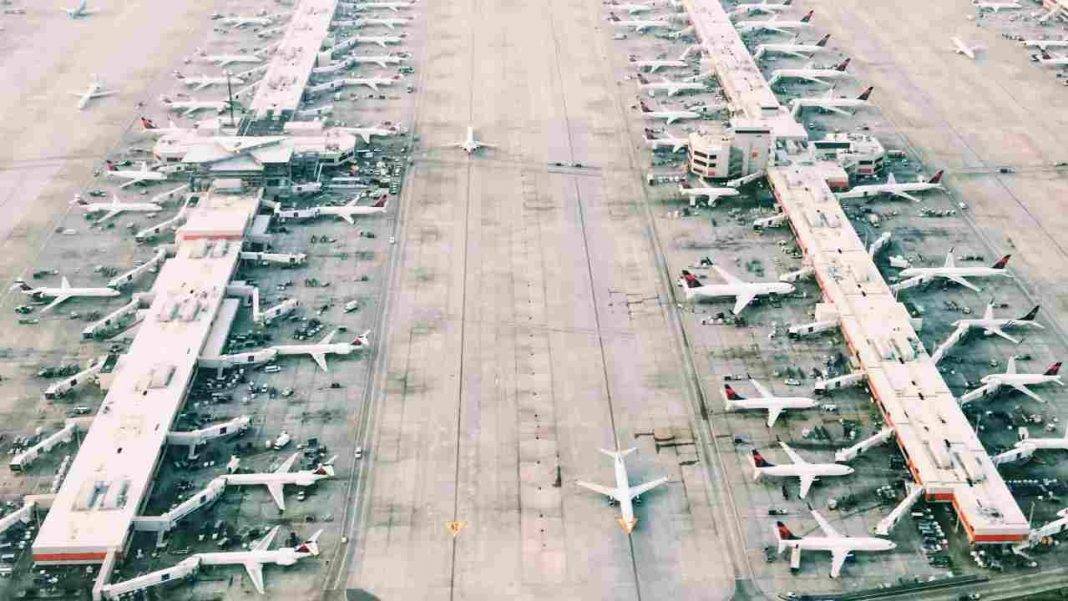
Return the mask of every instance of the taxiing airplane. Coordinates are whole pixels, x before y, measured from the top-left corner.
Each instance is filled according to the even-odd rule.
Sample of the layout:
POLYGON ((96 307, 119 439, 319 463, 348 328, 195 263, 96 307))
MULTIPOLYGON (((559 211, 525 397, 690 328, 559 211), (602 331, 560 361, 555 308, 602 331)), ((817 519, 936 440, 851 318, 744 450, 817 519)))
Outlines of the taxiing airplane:
POLYGON ((1005 268, 1012 255, 1005 255, 989 267, 983 266, 960 267, 956 266, 952 249, 947 255, 944 265, 940 267, 910 267, 899 272, 900 279, 921 278, 925 283, 937 278, 946 279, 977 292, 982 292, 979 288, 964 278, 971 277, 991 277, 996 276, 1013 277, 1005 268))
POLYGON ((662 59, 642 60, 633 55, 629 57, 630 63, 639 69, 652 73, 657 71, 661 68, 684 68, 689 66, 687 59, 694 50, 700 48, 695 45, 691 45, 676 59, 662 59))
POLYGON ((666 19, 628 20, 622 20, 612 12, 608 19, 618 26, 629 28, 640 34, 653 29, 673 29, 674 26, 672 22, 666 19))
POLYGON ((390 54, 391 55, 367 56, 353 56, 346 59, 355 64, 375 64, 383 68, 387 68, 392 65, 396 65, 400 64, 405 60, 404 57, 390 54))
POLYGON ((1045 49, 1041 50, 1041 55, 1038 59, 1039 63, 1046 66, 1059 67, 1068 67, 1068 56, 1056 56, 1050 55, 1045 49))
POLYGON ((94 78, 91 82, 86 90, 82 92, 71 92, 72 95, 78 97, 77 108, 81 110, 85 109, 91 100, 98 98, 116 94, 116 91, 110 90, 104 90, 102 84, 94 78))
POLYGON ((980 379, 983 387, 964 396, 968 398, 975 398, 995 393, 1002 387, 1009 387, 1041 403, 1047 402, 1028 388, 1028 386, 1049 383, 1055 383, 1064 387, 1059 371, 1062 363, 1058 362, 1051 364, 1046 371, 1040 374, 1031 374, 1017 373, 1016 356, 1010 356, 1007 367, 1005 372, 1000 374, 990 374, 980 379))
POLYGON ((781 282, 745 282, 716 265, 712 265, 713 269, 727 282, 722 284, 703 284, 698 277, 687 270, 683 270, 680 282, 687 300, 699 300, 729 297, 735 298, 735 302, 732 312, 737 315, 755 299, 760 296, 780 295, 793 293, 795 288, 792 284, 781 282))
POLYGON ((210 101, 186 100, 172 100, 165 97, 161 97, 160 102, 169 110, 182 113, 182 116, 187 117, 199 111, 206 110, 214 111, 221 114, 226 109, 227 101, 210 101))
POLYGON ((628 535, 634 530, 638 521, 634 514, 633 504, 639 501, 642 494, 667 482, 668 478, 664 477, 635 486, 630 486, 625 464, 624 457, 637 449, 631 448, 620 451, 612 451, 601 449, 599 450, 613 459, 616 483, 614 488, 582 481, 577 481, 578 485, 600 494, 607 496, 613 503, 619 503, 621 516, 617 521, 628 535))
POLYGON ((102 298, 119 296, 120 291, 107 287, 85 288, 77 288, 71 287, 66 277, 62 277, 60 287, 31 287, 24 280, 17 279, 11 289, 19 291, 37 301, 42 301, 47 298, 53 299, 48 305, 43 308, 42 312, 48 311, 65 301, 72 298, 102 298))
POLYGON ((815 11, 810 11, 799 20, 793 21, 779 20, 775 14, 771 19, 765 20, 739 21, 734 25, 740 34, 777 33, 787 35, 793 35, 798 30, 807 28, 811 26, 810 21, 815 11))
POLYGON ((105 175, 112 178, 127 180, 120 185, 120 189, 137 184, 145 185, 166 180, 167 176, 165 173, 149 169, 147 162, 141 161, 141 169, 118 169, 115 164, 109 160, 105 162, 105 175))
POLYGON ((466 130, 465 139, 462 141, 452 145, 463 150, 469 155, 484 147, 487 148, 495 148, 496 146, 492 144, 489 144, 476 140, 473 128, 474 127, 469 125, 466 130))
POLYGON ((669 125, 679 120, 688 119, 696 119, 702 116, 697 112, 685 109, 658 109, 654 110, 650 109, 641 101, 639 101, 639 107, 644 116, 648 118, 665 120, 666 124, 669 125))
POLYGON ((214 85, 226 85, 229 83, 235 85, 243 85, 246 81, 240 77, 232 76, 228 77, 224 76, 218 76, 218 77, 203 75, 185 76, 179 72, 175 72, 175 77, 182 83, 187 86, 194 88, 194 91, 198 91, 214 85))
POLYGON ((328 371, 326 355, 348 355, 369 348, 368 332, 356 337, 350 342, 344 342, 336 343, 332 341, 338 330, 334 330, 328 334, 318 344, 302 344, 276 345, 272 347, 279 355, 300 355, 305 354, 310 356, 324 372, 328 371))
POLYGON ((754 480, 758 481, 765 477, 797 477, 800 481, 800 487, 799 498, 805 499, 813 483, 820 477, 834 477, 850 475, 855 471, 852 467, 837 463, 809 463, 802 458, 791 448, 787 444, 780 441, 780 445, 791 460, 791 464, 785 465, 776 465, 766 460, 756 449, 751 450, 754 464, 754 480))
POLYGON ((728 384, 724 384, 724 392, 725 406, 728 411, 743 410, 767 410, 767 424, 769 428, 773 427, 781 413, 786 409, 808 409, 816 406, 816 400, 806 397, 784 397, 772 395, 765 387, 755 380, 750 379, 751 383, 760 396, 755 398, 746 398, 739 394, 728 384))
POLYGON ((958 37, 953 36, 951 40, 953 44, 955 52, 963 55, 970 59, 975 59, 977 55, 977 52, 983 49, 983 47, 979 45, 970 45, 968 44, 958 37))
POLYGON ((224 25, 228 25, 234 28, 241 28, 249 25, 262 26, 272 25, 273 19, 267 16, 232 16, 220 19, 219 22, 224 25))
POLYGON ((740 3, 735 5, 734 9, 730 12, 730 16, 746 16, 754 14, 776 14, 787 10, 792 5, 792 0, 785 0, 780 3, 773 3, 765 1, 755 3, 740 3))
POLYGON ((809 44, 793 43, 777 43, 761 44, 757 46, 754 54, 754 58, 758 59, 769 53, 785 54, 805 59, 821 51, 826 49, 826 45, 830 38, 830 34, 827 34, 815 43, 809 44))
POLYGON ((787 548, 791 549, 791 568, 800 567, 801 551, 825 551, 832 553, 832 563, 830 574, 831 578, 837 578, 848 556, 855 552, 876 552, 889 551, 896 548, 896 544, 888 539, 873 537, 856 537, 841 535, 817 511, 813 510, 812 514, 824 535, 800 537, 793 534, 782 521, 776 522, 775 535, 778 542, 778 553, 782 553, 787 548))
POLYGON ((402 43, 404 39, 402 36, 366 36, 358 35, 353 37, 357 44, 375 44, 381 47, 385 48, 389 45, 394 45, 402 43))
POLYGON ((688 147, 689 142, 688 138, 674 137, 670 135, 658 138, 656 137, 656 133, 648 129, 644 129, 644 141, 646 146, 654 150, 661 148, 671 148, 673 152, 678 152, 688 147))
POLYGON ((940 170, 927 181, 922 181, 899 183, 892 172, 888 177, 887 182, 882 184, 872 184, 855 186, 844 192, 836 193, 837 198, 841 200, 870 198, 885 195, 893 195, 916 202, 921 202, 911 193, 944 189, 941 183, 944 171, 940 170))
POLYGON ((686 82, 674 81, 666 79, 656 82, 649 82, 640 72, 636 75, 640 83, 640 88, 646 91, 651 96, 655 95, 657 91, 664 91, 668 97, 674 96, 681 92, 703 92, 708 90, 704 84, 696 82, 686 82))
POLYGON ((365 144, 370 144, 372 137, 390 137, 399 135, 400 131, 397 127, 391 125, 382 127, 356 127, 336 128, 339 130, 354 135, 358 136, 363 140, 365 144))
POLYGON ((243 565, 254 587, 261 595, 265 593, 263 566, 269 564, 284 566, 292 565, 307 557, 318 556, 320 552, 317 541, 323 530, 317 531, 313 536, 294 547, 269 550, 269 549, 281 526, 274 526, 265 537, 251 545, 247 551, 216 552, 196 553, 201 565, 243 565))
POLYGON ((153 213, 161 211, 162 207, 155 203, 149 202, 121 202, 117 196, 113 194, 111 202, 95 203, 88 203, 81 199, 77 203, 87 214, 91 215, 104 212, 103 216, 96 220, 96 223, 102 223, 124 212, 142 212, 153 213))
POLYGON ((254 54, 223 54, 221 55, 203 55, 201 59, 205 62, 213 63, 220 67, 224 67, 232 64, 245 63, 258 63, 262 62, 262 58, 254 54))
POLYGON ((88 0, 82 0, 73 8, 68 8, 62 9, 71 19, 75 19, 91 15, 97 13, 97 10, 88 8, 88 0))
POLYGON ((1018 318, 995 318, 993 315, 994 305, 989 303, 982 318, 976 319, 963 319, 955 321, 952 325, 958 328, 962 328, 966 331, 972 328, 982 329, 986 336, 996 335, 1019 345, 1020 340, 1009 335, 1003 330, 1006 328, 1014 328, 1018 327, 1025 328, 1032 327, 1040 329, 1045 328, 1035 320, 1040 308, 1036 306, 1023 316, 1018 318))
POLYGON ((839 97, 833 97, 833 90, 829 90, 825 96, 798 98, 791 100, 791 113, 795 118, 804 108, 815 108, 820 110, 832 112, 851 117, 855 111, 843 109, 855 109, 861 107, 870 106, 869 98, 874 88, 870 86, 855 98, 839 97))
POLYGON ((709 207, 714 207, 717 200, 720 198, 737 196, 739 193, 737 189, 729 187, 713 187, 709 186, 693 187, 686 181, 682 181, 679 185, 679 193, 688 198, 691 206, 696 206, 698 198, 705 198, 709 207))
POLYGON ((369 206, 362 206, 357 204, 358 199, 354 198, 343 206, 322 206, 318 208, 320 215, 326 215, 335 216, 345 221, 351 225, 355 224, 354 218, 358 216, 366 216, 385 213, 388 209, 388 196, 383 195, 379 200, 369 206))
POLYGON ((1023 6, 1014 1, 1006 2, 998 2, 977 0, 973 0, 973 4, 980 12, 987 11, 995 13, 999 13, 1002 10, 1016 10, 1023 9, 1023 6))
POLYGON ((846 58, 838 64, 830 68, 814 68, 810 65, 804 68, 786 68, 773 70, 768 85, 773 85, 784 79, 798 79, 829 86, 833 85, 832 81, 852 76, 846 71, 851 58, 846 58))

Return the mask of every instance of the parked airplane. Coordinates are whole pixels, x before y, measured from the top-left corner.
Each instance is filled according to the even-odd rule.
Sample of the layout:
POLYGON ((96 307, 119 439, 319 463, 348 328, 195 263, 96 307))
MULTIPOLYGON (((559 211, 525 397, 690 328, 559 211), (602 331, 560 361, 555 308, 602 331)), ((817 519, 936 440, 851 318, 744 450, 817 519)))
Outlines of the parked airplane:
POLYGON ((452 145, 464 150, 469 155, 484 147, 487 148, 495 148, 495 145, 489 144, 476 140, 474 133, 473 126, 468 125, 464 140, 452 145))
POLYGON ((831 578, 837 578, 848 556, 854 552, 878 552, 896 549, 896 543, 883 538, 871 537, 856 537, 841 535, 818 512, 813 509, 812 514, 823 533, 823 536, 796 537, 782 521, 776 522, 775 536, 778 542, 778 550, 780 554, 787 548, 791 548, 791 568, 800 567, 801 551, 826 551, 832 553, 832 563, 830 574, 831 578))
POLYGON ((624 457, 633 452, 635 447, 620 451, 599 450, 613 459, 616 483, 615 487, 609 487, 578 480, 578 485, 608 497, 614 503, 619 503, 621 514, 618 522, 626 533, 630 534, 636 526, 638 521, 634 515, 633 504, 640 501, 640 496, 646 492, 667 482, 668 478, 664 477, 635 486, 630 486, 625 464, 624 457))
POLYGON ((779 416, 786 409, 808 409, 816 406, 816 400, 806 397, 784 397, 772 395, 765 387, 755 380, 751 379, 751 383, 760 396, 755 398, 747 398, 740 395, 728 384, 724 384, 724 392, 725 406, 728 411, 741 410, 767 410, 767 423, 768 428, 773 427, 779 416))
POLYGON ((249 25, 262 26, 266 26, 273 23, 273 18, 266 16, 232 16, 220 19, 219 23, 230 26, 234 28, 241 28, 249 25))
POLYGON ((805 499, 813 483, 820 477, 834 477, 850 475, 855 471, 852 467, 837 463, 809 463, 799 456, 792 448, 780 441, 780 445, 791 460, 791 464, 785 465, 777 465, 765 460, 756 448, 751 451, 754 464, 754 480, 759 481, 765 476, 772 477, 797 477, 800 481, 800 487, 799 498, 805 499))
POLYGON ((792 0, 785 0, 780 3, 773 3, 765 1, 757 3, 738 3, 730 13, 731 16, 742 16, 756 14, 776 14, 786 10, 792 5, 792 0))
POLYGON ((121 202, 117 196, 113 194, 111 202, 97 203, 88 203, 81 199, 77 203, 87 214, 106 213, 95 222, 102 223, 124 212, 143 212, 154 213, 163 210, 158 204, 150 202, 121 202))
MULTIPOLYGON (((1054 363, 1048 367, 1046 371, 1040 374, 1027 374, 1017 373, 1016 356, 1010 356, 1006 371, 1000 374, 990 374, 980 379, 984 390, 979 396, 984 396, 995 393, 1003 386, 1009 387, 1041 403, 1047 402, 1027 387, 1030 385, 1053 383, 1065 386, 1059 373, 1061 362, 1054 363)), ((978 391, 974 391, 965 396, 971 396, 978 391)))
POLYGON ((388 196, 383 195, 380 199, 370 206, 362 206, 357 204, 358 199, 356 198, 341 206, 323 206, 319 207, 319 213, 323 215, 328 215, 335 216, 345 221, 351 225, 355 224, 354 218, 358 216, 365 216, 385 213, 388 208, 388 196))
POLYGON ((768 85, 772 85, 784 79, 799 79, 828 86, 832 85, 831 81, 851 76, 846 70, 851 58, 847 58, 831 68, 814 68, 810 65, 804 68, 786 68, 773 70, 768 85))
POLYGON ((758 59, 769 53, 776 53, 789 55, 804 59, 809 58, 813 55, 821 51, 826 49, 826 44, 830 38, 830 34, 826 34, 823 38, 812 44, 804 44, 796 43, 796 38, 794 43, 777 43, 761 44, 757 46, 754 54, 754 58, 758 59))
POLYGON ((1064 436, 1059 437, 1037 438, 1031 437, 1029 432, 1025 428, 1021 428, 1020 434, 1022 438, 1013 445, 1017 448, 1024 448, 1028 450, 1032 453, 1036 450, 1068 450, 1068 428, 1066 428, 1064 436))
POLYGON ((689 142, 688 138, 683 138, 668 136, 657 138, 655 132, 645 128, 644 133, 644 141, 646 146, 654 150, 661 148, 671 147, 672 152, 677 152, 688 147, 689 142))
POLYGON ((307 557, 318 556, 320 552, 317 541, 323 530, 317 531, 312 537, 291 548, 287 547, 274 550, 269 549, 281 526, 274 526, 265 537, 255 543, 246 551, 216 552, 198 553, 196 556, 202 565, 243 565, 254 587, 261 595, 265 593, 263 574, 263 565, 268 564, 287 566, 292 565, 307 557))
POLYGON ((945 264, 941 267, 910 267, 899 272, 900 278, 905 279, 916 277, 922 278, 923 282, 928 282, 935 278, 941 278, 946 279, 977 292, 982 291, 966 279, 968 277, 990 277, 994 276, 1013 277, 1005 268, 1011 256, 1007 254, 989 267, 982 266, 962 267, 956 267, 955 260, 952 250, 947 254, 945 264))
POLYGON ((88 0, 81 0, 74 8, 68 8, 62 9, 71 19, 75 19, 91 15, 96 13, 99 11, 87 8, 88 0))
POLYGON ((682 276, 680 283, 683 287, 685 297, 690 300, 716 299, 726 297, 735 297, 735 302, 732 312, 736 316, 755 299, 759 296, 790 294, 796 289, 793 285, 783 282, 746 282, 729 273, 717 265, 712 265, 713 269, 727 282, 722 284, 703 284, 698 277, 686 270, 682 270, 682 276))
POLYGON ((739 21, 734 25, 740 34, 777 33, 788 35, 794 34, 797 30, 807 28, 811 26, 810 21, 815 11, 810 11, 799 20, 795 21, 778 20, 778 15, 774 15, 771 19, 765 20, 739 21))
POLYGON ((84 110, 91 100, 102 97, 117 94, 112 90, 104 90, 102 84, 94 78, 88 86, 86 90, 82 92, 71 92, 71 94, 79 98, 77 105, 78 110, 84 110))
POLYGON ((392 65, 397 65, 401 63, 405 60, 404 57, 390 54, 391 55, 365 56, 353 56, 347 59, 355 64, 375 64, 383 68, 387 68, 392 65))
POLYGON ((694 50, 700 48, 696 45, 691 45, 676 59, 663 59, 641 60, 632 55, 629 58, 630 63, 639 69, 643 69, 651 73, 658 71, 661 68, 684 68, 689 66, 687 59, 694 50))
POLYGON ((637 33, 641 34, 648 30, 655 29, 673 29, 674 26, 672 22, 666 19, 628 20, 622 20, 612 12, 608 19, 618 26, 630 28, 637 33))
POLYGON ((977 52, 984 48, 978 44, 973 46, 968 44, 959 38, 954 36, 951 40, 954 46, 954 50, 956 53, 964 55, 970 59, 975 59, 977 52))
POLYGON ((1024 316, 1017 318, 995 318, 993 315, 994 305, 989 303, 982 318, 976 319, 962 319, 952 323, 955 327, 967 329, 976 328, 983 329, 985 336, 997 335, 1016 344, 1020 344, 1020 340, 1008 335, 1003 328, 1024 327, 1032 327, 1040 329, 1045 328, 1035 320, 1040 307, 1036 305, 1024 316))
POLYGON ((679 185, 679 193, 688 198, 691 206, 696 206, 697 198, 706 198, 708 207, 713 207, 719 198, 737 196, 739 193, 737 189, 729 187, 712 187, 708 186, 696 187, 691 187, 687 181, 682 181, 679 185))
POLYGON ((413 7, 415 3, 413 2, 366 2, 364 3, 356 3, 352 8, 357 11, 375 10, 377 9, 386 10, 390 10, 394 12, 399 12, 400 9, 408 9, 413 7))
POLYGON ((704 84, 696 82, 682 82, 665 79, 657 82, 649 82, 640 72, 636 75, 640 83, 640 88, 646 91, 652 96, 658 91, 664 91, 669 96, 674 96, 679 93, 685 91, 702 92, 708 90, 704 84))
POLYGON ((973 0, 973 4, 980 12, 985 11, 989 11, 996 14, 1002 10, 1016 10, 1024 8, 1016 1, 1004 2, 997 2, 977 0, 973 0))
POLYGON ((334 330, 328 334, 318 344, 300 344, 278 345, 271 347, 280 355, 298 355, 305 354, 310 356, 324 372, 328 371, 326 355, 347 355, 365 349, 369 347, 368 332, 356 337, 350 342, 344 342, 336 343, 332 341, 338 330, 334 330))
POLYGON ((1038 62, 1043 65, 1057 67, 1068 67, 1068 56, 1053 56, 1043 49, 1040 58, 1038 58, 1038 62))
POLYGON ((194 113, 203 110, 211 110, 221 114, 226 109, 227 101, 221 101, 176 100, 172 100, 166 97, 161 97, 160 101, 167 109, 172 111, 181 112, 183 117, 188 117, 194 113))
POLYGON ((185 76, 179 72, 175 72, 175 77, 186 86, 192 87, 196 91, 215 85, 226 85, 229 83, 235 85, 243 85, 246 81, 240 77, 232 76, 228 77, 224 76, 220 76, 216 77, 204 75, 185 76))
POLYGON ((383 127, 359 127, 337 128, 338 130, 358 136, 363 140, 365 144, 370 144, 372 137, 376 136, 385 137, 390 137, 398 135, 400 133, 398 128, 394 126, 387 126, 383 127))
POLYGON ((391 86, 400 80, 400 75, 390 77, 374 77, 352 78, 346 78, 345 83, 349 85, 360 86, 365 86, 376 92, 379 91, 379 86, 391 86))
POLYGON ((1032 40, 1023 40, 1022 45, 1029 47, 1035 47, 1041 50, 1046 50, 1049 48, 1059 48, 1068 47, 1068 39, 1052 40, 1046 40, 1034 39, 1032 40))
POLYGON ((47 298, 53 299, 48 305, 43 308, 42 312, 48 311, 65 301, 72 298, 95 298, 114 297, 119 295, 120 291, 107 287, 85 288, 77 288, 71 287, 66 277, 62 277, 60 287, 31 287, 23 280, 17 279, 12 287, 13 290, 18 290, 37 301, 42 301, 47 298))
POLYGON ((626 11, 630 15, 635 15, 651 11, 655 8, 653 2, 637 3, 620 4, 613 2, 608 4, 613 8, 626 11))
POLYGON ((168 120, 168 127, 161 127, 157 125, 151 120, 146 117, 142 116, 140 118, 141 125, 144 131, 153 135, 182 134, 191 131, 190 129, 178 127, 173 120, 168 120))
POLYGON ((381 47, 385 48, 389 45, 394 45, 402 43, 404 38, 401 36, 364 36, 358 35, 353 37, 358 44, 375 44, 381 47))
POLYGON ((120 185, 120 189, 135 184, 147 184, 166 180, 167 174, 157 171, 149 170, 148 163, 142 160, 140 169, 118 169, 115 164, 109 160, 104 162, 106 167, 104 174, 110 177, 126 180, 123 184, 120 185))
POLYGON ((833 97, 833 90, 829 90, 825 96, 798 98, 791 100, 791 108, 792 114, 795 118, 804 108, 815 108, 851 117, 855 111, 843 109, 855 109, 861 107, 870 106, 869 98, 874 88, 870 86, 855 98, 839 97, 833 97))
POLYGON ((379 25, 384 26, 393 31, 397 26, 405 26, 411 23, 411 19, 398 17, 396 18, 365 18, 360 21, 365 25, 379 25))
POLYGON ((203 55, 202 60, 206 62, 213 63, 221 67, 227 66, 231 64, 242 63, 258 63, 262 62, 262 58, 254 54, 222 54, 220 55, 203 55))
POLYGON ((651 110, 645 105, 643 101, 639 101, 639 107, 644 116, 648 118, 665 120, 668 126, 678 120, 689 119, 696 119, 702 116, 697 112, 685 109, 661 109, 651 110))
POLYGON ((927 181, 923 181, 899 183, 891 172, 886 183, 881 184, 872 184, 855 186, 847 191, 836 193, 838 200, 857 199, 876 197, 882 195, 892 195, 918 202, 920 200, 910 193, 932 190, 940 190, 944 189, 941 183, 944 171, 940 170, 927 181))

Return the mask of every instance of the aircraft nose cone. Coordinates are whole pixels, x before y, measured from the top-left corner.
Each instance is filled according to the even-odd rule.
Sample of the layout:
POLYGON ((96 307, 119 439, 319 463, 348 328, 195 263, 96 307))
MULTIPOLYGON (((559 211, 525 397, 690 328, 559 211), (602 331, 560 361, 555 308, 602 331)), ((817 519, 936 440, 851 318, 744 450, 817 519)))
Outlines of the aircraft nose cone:
POLYGON ((637 524, 638 519, 626 520, 619 517, 618 522, 626 534, 630 535, 635 528, 637 524))

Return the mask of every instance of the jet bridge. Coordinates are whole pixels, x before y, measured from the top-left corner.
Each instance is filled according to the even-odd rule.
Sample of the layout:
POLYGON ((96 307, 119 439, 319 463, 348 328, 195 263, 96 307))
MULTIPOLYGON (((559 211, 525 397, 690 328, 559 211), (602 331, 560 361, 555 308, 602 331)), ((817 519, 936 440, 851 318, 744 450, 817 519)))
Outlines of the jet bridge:
POLYGON ((51 400, 63 397, 68 393, 77 387, 89 381, 100 373, 106 361, 106 356, 98 359, 93 362, 85 369, 74 375, 64 379, 49 386, 44 393, 45 398, 51 400))
POLYGON ((1024 555, 1023 551, 1038 544, 1045 538, 1068 531, 1068 508, 1060 510, 1057 514, 1058 518, 1038 528, 1031 530, 1026 541, 1013 547, 1013 551, 1019 554, 1024 555))
POLYGON ((49 452, 58 446, 73 441, 78 428, 81 424, 80 420, 71 419, 66 421, 63 428, 43 439, 33 446, 14 456, 9 463, 10 470, 17 472, 23 471, 44 454, 49 452))
POLYGON ((230 420, 191 431, 172 431, 167 434, 167 443, 174 445, 184 445, 189 447, 189 459, 196 457, 196 447, 211 440, 240 433, 248 428, 251 418, 247 415, 234 418, 230 420))
POLYGON ((919 500, 925 491, 924 487, 913 484, 908 484, 909 490, 904 499, 884 518, 877 524, 874 530, 875 534, 881 536, 889 536, 894 527, 897 525, 902 518, 919 500))
POLYGON ((210 481, 208 485, 181 503, 173 507, 165 513, 158 516, 138 516, 133 519, 132 524, 135 530, 153 532, 158 533, 157 547, 164 546, 164 536, 177 525, 179 521, 201 508, 213 503, 225 491, 226 485, 225 477, 216 477, 210 481))
POLYGON ((892 436, 894 432, 892 428, 885 427, 870 437, 859 442, 847 448, 836 451, 835 458, 835 462, 847 462, 852 460, 861 454, 878 445, 885 444, 892 436))

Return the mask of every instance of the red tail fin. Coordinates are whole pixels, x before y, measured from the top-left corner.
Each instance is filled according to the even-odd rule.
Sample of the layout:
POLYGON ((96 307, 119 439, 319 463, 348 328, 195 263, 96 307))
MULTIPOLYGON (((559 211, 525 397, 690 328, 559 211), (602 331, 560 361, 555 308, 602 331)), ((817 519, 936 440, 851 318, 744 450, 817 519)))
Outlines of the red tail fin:
POLYGON ((117 168, 113 162, 109 160, 106 160, 105 163, 106 169, 109 171, 115 171, 117 168))
POLYGON ((810 10, 805 16, 801 18, 801 22, 805 22, 805 23, 809 22, 814 14, 814 10, 810 10))
POLYGON ((776 526, 779 538, 782 540, 796 540, 799 538, 792 533, 788 527, 781 521, 777 521, 776 526))
POLYGON ((379 200, 372 205, 375 208, 382 208, 386 206, 388 201, 388 195, 383 195, 379 200))
POLYGON ((689 288, 696 288, 702 285, 699 279, 693 274, 686 270, 682 270, 682 276, 685 282, 685 285, 689 288))
POLYGON ((944 170, 940 170, 934 174, 928 181, 928 183, 935 184, 940 183, 944 175, 944 170))
POLYGON ((752 450, 752 455, 754 466, 758 468, 771 467, 775 465, 763 458, 761 454, 755 449, 752 450))
POLYGON ((645 78, 642 73, 639 72, 637 75, 637 78, 641 84, 645 84, 649 83, 645 78))
POLYGON ((1049 376, 1054 376, 1058 375, 1060 369, 1063 362, 1056 362, 1051 365, 1044 373, 1044 375, 1049 376))
POLYGON ((155 129, 157 128, 156 124, 148 118, 141 116, 140 119, 143 129, 148 130, 155 129))
POLYGON ((724 384, 724 391, 725 395, 728 400, 742 400, 745 398, 740 395, 729 385, 724 384))
POLYGON ((992 265, 992 269, 1004 269, 1011 258, 1011 254, 1009 255, 1005 255, 992 265))
POLYGON ((650 112, 650 109, 645 105, 644 101, 640 100, 639 101, 639 105, 641 112, 646 113, 650 112))
POLYGON ((647 140, 650 140, 655 138, 656 134, 651 130, 647 128, 645 129, 644 130, 644 135, 647 140))
POLYGON ((835 70, 840 71, 845 71, 850 63, 851 59, 849 56, 840 63, 835 67, 835 70))
POLYGON ((313 472, 313 474, 318 475, 328 475, 329 473, 324 465, 321 464, 317 466, 317 467, 313 472))
POLYGON ((865 101, 869 99, 872 92, 873 92, 874 88, 873 86, 869 86, 864 92, 859 95, 857 99, 860 100, 865 101))
POLYGON ((826 34, 825 36, 818 41, 815 45, 821 47, 825 47, 831 36, 830 34, 826 34))
POLYGON ((620 20, 618 16, 613 13, 615 12, 610 12, 609 16, 609 20, 615 22, 619 22, 620 20))

